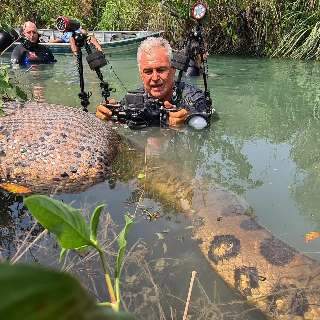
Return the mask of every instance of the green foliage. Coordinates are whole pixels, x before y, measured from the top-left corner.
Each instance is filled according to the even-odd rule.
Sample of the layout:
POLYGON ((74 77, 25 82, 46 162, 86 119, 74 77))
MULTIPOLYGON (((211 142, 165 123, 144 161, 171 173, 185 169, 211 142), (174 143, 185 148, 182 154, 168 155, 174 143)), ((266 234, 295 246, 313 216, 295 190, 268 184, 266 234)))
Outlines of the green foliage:
POLYGON ((115 30, 135 30, 144 29, 148 20, 149 16, 152 11, 152 6, 156 5, 155 1, 147 0, 134 0, 130 1, 120 0, 107 0, 102 14, 101 19, 98 25, 98 29, 115 30))
POLYGON ((30 212, 37 220, 40 224, 51 232, 55 234, 61 247, 65 249, 75 249, 87 246, 91 246, 96 247, 95 243, 90 240, 90 231, 83 216, 81 214, 80 210, 74 208, 61 202, 42 195, 33 195, 24 199, 24 203, 30 212))
POLYGON ((101 206, 96 207, 91 217, 90 224, 90 238, 93 243, 97 244, 97 231, 99 223, 100 216, 104 207, 104 205, 99 205, 101 206))
POLYGON ((82 320, 131 320, 135 318, 127 314, 114 313, 110 310, 97 306, 94 301, 79 283, 79 282, 68 274, 51 270, 38 266, 0 264, 0 318, 8 320, 24 319, 25 320, 69 320, 73 319, 82 320))
POLYGON ((8 66, 0 66, 0 112, 1 112, 3 104, 4 101, 13 100, 21 100, 25 101, 27 98, 27 94, 17 85, 13 83, 9 76, 8 70, 8 66))
MULTIPOLYGON (((261 0, 207 0, 209 11, 205 23, 205 30, 209 52, 213 53, 281 56, 306 59, 319 58, 319 18, 320 14, 319 1, 291 0, 282 1, 276 0, 265 1, 261 0)), ((7 0, 3 0, 2 8, 1 25, 17 27, 23 24, 26 20, 33 19, 39 27, 54 27, 57 16, 64 15, 77 19, 81 22, 83 27, 93 30, 99 29, 112 30, 144 30, 148 29, 165 30, 165 36, 175 45, 182 42, 193 22, 189 18, 190 7, 194 2, 187 0, 134 0, 130 1, 118 0, 83 0, 79 1, 71 0, 53 0, 49 2, 45 0, 22 0, 17 3, 7 0)))
POLYGON ((24 204, 41 225, 56 235, 58 241, 62 249, 60 256, 61 260, 67 249, 72 249, 79 250, 90 246, 98 251, 105 274, 106 284, 111 299, 111 303, 107 301, 104 305, 110 306, 113 310, 118 311, 120 304, 120 279, 122 266, 127 243, 126 239, 129 231, 133 224, 133 220, 129 217, 125 215, 125 226, 119 235, 118 240, 119 247, 116 262, 114 282, 113 286, 107 267, 106 259, 97 238, 97 232, 100 218, 104 205, 97 206, 91 216, 90 223, 90 228, 86 223, 84 218, 79 210, 67 205, 62 202, 43 195, 33 195, 24 199, 24 204))
POLYGON ((287 6, 282 23, 283 35, 277 47, 272 54, 273 57, 287 57, 297 59, 320 59, 320 23, 318 22, 320 17, 320 10, 318 6, 312 6, 308 7, 304 1, 299 1, 299 0, 287 6))
POLYGON ((130 230, 133 225, 133 220, 129 216, 125 216, 125 225, 123 229, 120 233, 118 239, 118 244, 119 248, 116 261, 116 265, 115 276, 116 278, 120 278, 121 271, 123 263, 124 256, 126 249, 127 243, 126 239, 130 230))
POLYGON ((120 233, 118 239, 118 245, 119 247, 117 256, 116 260, 115 279, 115 285, 116 298, 120 303, 120 280, 121 272, 123 264, 124 257, 127 245, 127 236, 129 232, 129 231, 133 225, 133 221, 129 216, 125 216, 125 226, 121 232, 120 233))

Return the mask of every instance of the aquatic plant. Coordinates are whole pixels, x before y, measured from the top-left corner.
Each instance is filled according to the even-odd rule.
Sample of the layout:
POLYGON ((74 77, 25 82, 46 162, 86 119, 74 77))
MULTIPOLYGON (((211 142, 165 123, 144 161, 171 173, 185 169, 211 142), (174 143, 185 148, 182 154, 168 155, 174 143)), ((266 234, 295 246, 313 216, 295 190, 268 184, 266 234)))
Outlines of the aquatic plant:
POLYGON ((0 115, 2 111, 3 102, 11 100, 25 100, 27 99, 27 95, 21 88, 21 87, 16 84, 14 84, 12 80, 9 76, 8 70, 8 66, 0 66, 0 115))
POLYGON ((105 205, 97 206, 91 216, 90 225, 88 226, 80 210, 74 208, 62 202, 43 195, 32 195, 24 199, 24 204, 39 223, 45 228, 54 233, 61 248, 60 260, 69 249, 81 251, 92 248, 98 252, 104 273, 106 285, 109 295, 111 301, 102 303, 102 305, 110 307, 115 311, 119 311, 120 305, 120 279, 123 263, 127 243, 126 239, 129 231, 133 224, 133 220, 129 216, 125 215, 125 225, 118 237, 118 251, 116 259, 116 263, 114 277, 114 281, 112 281, 107 261, 101 245, 97 237, 100 216, 105 205))

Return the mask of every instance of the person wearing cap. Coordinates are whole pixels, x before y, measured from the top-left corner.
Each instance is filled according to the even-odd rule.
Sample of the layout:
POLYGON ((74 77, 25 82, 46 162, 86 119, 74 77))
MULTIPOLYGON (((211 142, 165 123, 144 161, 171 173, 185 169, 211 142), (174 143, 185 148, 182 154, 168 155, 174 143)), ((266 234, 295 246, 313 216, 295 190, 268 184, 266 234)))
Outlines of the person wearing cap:
MULTIPOLYGON (((168 119, 167 121, 169 126, 180 126, 186 123, 190 125, 190 119, 198 117, 202 123, 201 128, 208 126, 212 111, 206 99, 204 92, 196 87, 182 81, 178 84, 175 80, 175 68, 171 65, 172 55, 172 50, 168 41, 161 37, 149 37, 140 44, 137 54, 137 59, 140 75, 144 86, 139 91, 145 93, 151 98, 159 100, 163 103, 164 108, 168 109, 168 119), (178 90, 180 92, 178 100, 176 99, 178 90)), ((112 108, 108 108, 106 105, 100 104, 96 110, 96 116, 103 120, 110 120, 112 117, 112 108)), ((154 124, 159 123, 160 110, 155 113, 153 109, 153 115, 155 118, 154 124)), ((109 104, 115 103, 115 101, 109 101, 109 104)))
POLYGON ((56 62, 56 61, 50 49, 46 46, 39 44, 39 36, 37 28, 35 24, 31 21, 27 21, 22 27, 22 31, 21 44, 15 47, 11 55, 11 62, 14 64, 26 65, 33 64, 48 64, 56 62))

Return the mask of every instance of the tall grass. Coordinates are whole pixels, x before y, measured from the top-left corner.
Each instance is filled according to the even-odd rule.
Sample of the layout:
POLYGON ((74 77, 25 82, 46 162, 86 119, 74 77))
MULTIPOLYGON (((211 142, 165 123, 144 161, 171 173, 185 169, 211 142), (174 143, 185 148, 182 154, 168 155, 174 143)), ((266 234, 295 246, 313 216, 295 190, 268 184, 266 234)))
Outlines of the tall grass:
POLYGON ((319 47, 320 41, 320 27, 319 20, 320 16, 319 3, 318 1, 308 1, 298 0, 286 7, 286 11, 282 23, 282 38, 272 54, 273 57, 287 57, 297 59, 319 59, 320 55, 320 51, 319 47))

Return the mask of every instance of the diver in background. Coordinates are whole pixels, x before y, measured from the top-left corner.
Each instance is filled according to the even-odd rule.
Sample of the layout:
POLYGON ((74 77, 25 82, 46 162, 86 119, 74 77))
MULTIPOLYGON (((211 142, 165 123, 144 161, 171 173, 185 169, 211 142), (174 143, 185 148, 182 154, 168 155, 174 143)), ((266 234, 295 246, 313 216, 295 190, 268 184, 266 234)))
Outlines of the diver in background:
POLYGON ((26 65, 31 64, 48 64, 56 62, 56 61, 50 49, 43 45, 39 44, 39 36, 36 25, 32 21, 27 21, 22 28, 22 33, 21 44, 15 47, 12 53, 11 58, 11 62, 14 64, 26 65))

